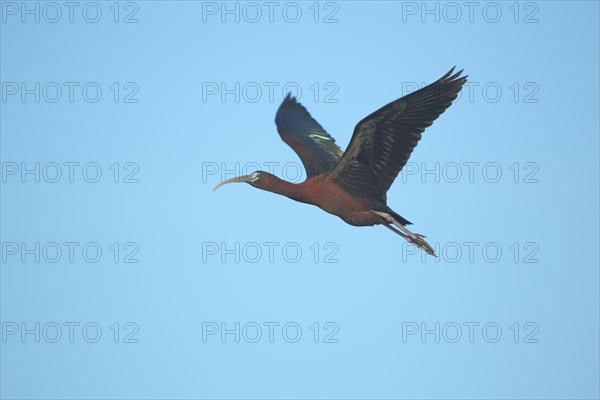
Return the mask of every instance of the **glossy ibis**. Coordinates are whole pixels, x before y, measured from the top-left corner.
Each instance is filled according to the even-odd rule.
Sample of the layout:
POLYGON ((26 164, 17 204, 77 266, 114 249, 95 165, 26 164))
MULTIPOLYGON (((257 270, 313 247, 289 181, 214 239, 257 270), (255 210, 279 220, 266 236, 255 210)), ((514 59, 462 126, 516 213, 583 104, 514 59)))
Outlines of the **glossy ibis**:
POLYGON ((344 153, 334 140, 294 97, 288 94, 277 111, 275 120, 280 136, 299 156, 306 170, 307 178, 304 182, 297 184, 290 183, 264 171, 257 171, 249 175, 228 179, 215 186, 214 190, 225 184, 236 182, 245 182, 261 189, 283 195, 297 201, 315 205, 354 226, 368 226, 382 224, 429 254, 434 255, 434 249, 424 240, 425 236, 411 232, 405 227, 411 223, 386 205, 386 193, 397 176, 407 162, 423 131, 429 126, 452 104, 466 81, 467 76, 460 76, 462 71, 455 73, 453 69, 434 83, 390 103, 366 117, 357 124, 350 142, 344 153))

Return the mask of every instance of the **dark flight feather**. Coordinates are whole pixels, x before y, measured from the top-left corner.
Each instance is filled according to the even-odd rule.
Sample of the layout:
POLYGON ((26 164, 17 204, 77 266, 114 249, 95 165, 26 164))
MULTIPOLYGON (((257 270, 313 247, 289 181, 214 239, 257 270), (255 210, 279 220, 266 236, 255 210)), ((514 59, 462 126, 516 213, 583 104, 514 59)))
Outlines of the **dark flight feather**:
POLYGON ((328 134, 317 121, 314 120, 308 112, 295 98, 288 94, 279 108, 277 112, 275 120, 278 131, 283 141, 291 147, 300 158, 306 170, 308 178, 330 172, 338 163, 343 153, 339 146, 335 144, 335 139, 328 134))
POLYGON ((466 81, 467 76, 460 77, 462 70, 453 75, 454 68, 438 80, 423 88, 390 103, 361 120, 356 126, 350 143, 335 169, 330 174, 331 179, 353 194, 370 198, 377 198, 385 203, 387 191, 408 160, 421 137, 422 132, 429 126, 452 104, 466 81))

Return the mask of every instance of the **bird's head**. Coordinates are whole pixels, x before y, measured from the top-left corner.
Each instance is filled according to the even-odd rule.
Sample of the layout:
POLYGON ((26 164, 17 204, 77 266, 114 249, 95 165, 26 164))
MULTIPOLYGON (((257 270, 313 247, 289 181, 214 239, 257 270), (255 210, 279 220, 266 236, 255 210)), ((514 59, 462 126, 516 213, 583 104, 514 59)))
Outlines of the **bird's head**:
POLYGON ((248 183, 253 186, 263 189, 269 186, 273 183, 275 176, 269 173, 262 171, 256 171, 251 174, 232 178, 224 181, 220 183, 213 188, 213 191, 215 191, 222 186, 231 183, 236 183, 243 182, 248 183))

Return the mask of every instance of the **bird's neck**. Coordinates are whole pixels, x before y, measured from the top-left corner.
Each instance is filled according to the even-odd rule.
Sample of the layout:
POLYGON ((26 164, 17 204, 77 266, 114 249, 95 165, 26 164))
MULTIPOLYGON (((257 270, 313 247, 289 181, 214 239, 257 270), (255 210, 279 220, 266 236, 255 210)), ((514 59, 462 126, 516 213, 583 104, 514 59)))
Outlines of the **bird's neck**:
POLYGON ((297 201, 307 203, 313 203, 309 199, 305 182, 299 184, 295 184, 281 179, 271 174, 270 176, 266 177, 260 188, 267 191, 281 195, 282 195, 297 201))

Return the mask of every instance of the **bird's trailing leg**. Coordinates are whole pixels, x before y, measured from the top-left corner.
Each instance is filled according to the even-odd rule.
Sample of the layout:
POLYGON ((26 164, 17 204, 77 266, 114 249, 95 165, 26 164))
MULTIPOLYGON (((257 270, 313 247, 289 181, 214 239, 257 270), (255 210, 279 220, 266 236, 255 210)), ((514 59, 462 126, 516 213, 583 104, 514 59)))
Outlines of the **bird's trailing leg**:
POLYGON ((412 243, 419 248, 425 251, 429 254, 435 256, 434 249, 424 240, 425 236, 420 234, 413 233, 404 226, 395 220, 392 216, 387 213, 379 211, 371 210, 371 211, 385 220, 384 225, 388 228, 401 236, 406 240, 412 243), (400 229, 402 231, 396 230, 391 224, 392 224, 400 229))
POLYGON ((386 223, 383 224, 385 227, 391 230, 405 239, 405 240, 410 241, 410 237, 409 237, 386 222, 386 223))

